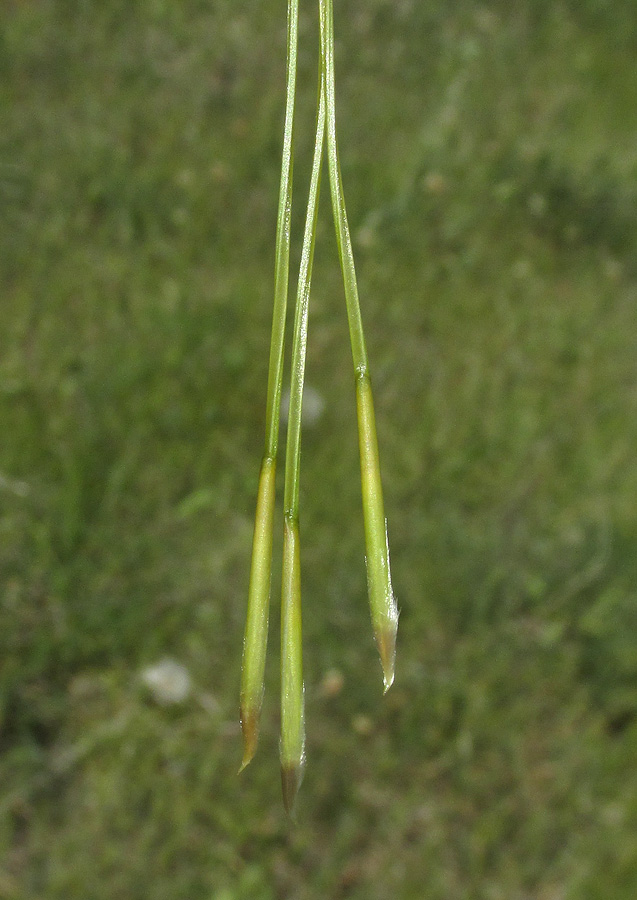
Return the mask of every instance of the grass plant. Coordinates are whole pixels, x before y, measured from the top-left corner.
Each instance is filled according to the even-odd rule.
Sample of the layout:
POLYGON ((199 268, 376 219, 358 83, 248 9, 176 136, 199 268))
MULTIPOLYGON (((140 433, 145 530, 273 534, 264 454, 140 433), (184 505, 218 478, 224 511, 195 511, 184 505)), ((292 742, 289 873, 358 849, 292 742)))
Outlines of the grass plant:
MULTIPOLYGON (((396 595, 401 604, 399 660, 393 689, 379 703, 376 652, 369 625, 351 352, 325 169, 312 280, 306 383, 326 402, 318 425, 302 429, 303 651, 308 767, 294 828, 285 815, 277 776, 279 667, 267 665, 259 754, 237 779, 237 692, 260 457, 272 311, 272 247, 280 178, 286 24, 281 0, 124 3, 119 0, 10 0, 0 7, 0 896, 9 900, 262 900, 346 897, 350 900, 524 900, 634 900, 637 880, 637 554, 637 213, 635 0, 417 0, 343 0, 335 5, 339 152, 372 374, 396 595), (182 702, 160 705, 142 676, 167 658, 186 669, 192 690, 182 702)), ((291 214, 291 266, 297 272, 313 148, 318 28, 315 3, 300 4, 294 207, 291 214)), ((272 586, 280 581, 282 527, 274 526, 272 586)), ((270 643, 278 650, 279 614, 270 616, 270 643)))
MULTIPOLYGON (((285 475, 281 626, 281 728, 280 751, 284 805, 290 813, 301 781, 305 759, 304 691, 302 669, 302 637, 299 506, 302 406, 306 358, 310 288, 316 234, 324 137, 327 129, 328 163, 335 229, 343 279, 355 375, 368 587, 372 619, 384 675, 385 691, 393 684, 398 613, 392 587, 371 382, 360 309, 354 261, 341 178, 336 130, 333 8, 331 0, 319 0, 320 42, 316 132, 294 319, 285 475)), ((294 95, 289 86, 295 82, 296 47, 298 40, 298 10, 288 10, 288 84, 285 134, 277 231, 275 297, 266 420, 267 442, 260 475, 242 670, 241 721, 244 737, 243 769, 254 756, 263 690, 271 567, 277 428, 274 418, 280 409, 283 352, 289 248, 289 223, 291 203, 292 137, 290 128, 293 117, 294 95)))

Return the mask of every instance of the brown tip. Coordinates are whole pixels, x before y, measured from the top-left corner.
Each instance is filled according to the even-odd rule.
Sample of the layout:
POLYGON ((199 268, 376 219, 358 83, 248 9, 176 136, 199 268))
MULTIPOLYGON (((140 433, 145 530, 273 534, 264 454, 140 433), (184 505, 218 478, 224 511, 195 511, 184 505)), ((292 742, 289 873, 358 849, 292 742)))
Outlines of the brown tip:
POLYGON ((295 802, 303 776, 303 764, 281 765, 282 788, 284 807, 288 815, 292 816, 295 802))
POLYGON ((252 708, 247 709, 242 706, 240 715, 240 719, 243 737, 243 756, 239 771, 240 774, 251 761, 255 755, 258 743, 259 731, 259 710, 252 708))
POLYGON ((376 631, 376 640, 383 671, 384 683, 384 692, 388 691, 394 680, 397 624, 393 623, 389 623, 376 631))

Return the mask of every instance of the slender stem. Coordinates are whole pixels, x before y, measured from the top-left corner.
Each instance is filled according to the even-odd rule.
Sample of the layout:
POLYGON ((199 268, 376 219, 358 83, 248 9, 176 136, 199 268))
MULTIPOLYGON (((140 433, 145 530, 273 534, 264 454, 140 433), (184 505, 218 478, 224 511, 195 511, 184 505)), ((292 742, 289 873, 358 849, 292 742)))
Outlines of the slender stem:
POLYGON ((280 749, 283 795, 286 809, 291 812, 302 777, 305 757, 304 696, 302 669, 301 590, 299 520, 299 494, 302 400, 305 369, 310 291, 315 241, 325 127, 325 111, 324 80, 321 66, 319 73, 319 93, 315 145, 301 259, 296 303, 292 355, 292 372, 288 421, 284 502, 285 518, 282 581, 281 640, 281 734, 280 749))
POLYGON ((301 411, 305 369, 310 291, 314 252, 325 128, 325 114, 326 106, 321 77, 318 106, 315 145, 299 275, 293 337, 292 360, 292 373, 290 389, 290 399, 287 432, 284 507, 285 515, 294 519, 298 518, 299 502, 299 479, 301 432, 301 411))
POLYGON ((391 686, 394 678, 394 661, 398 613, 391 583, 386 521, 384 510, 371 382, 361 316, 353 254, 341 178, 336 131, 334 57, 333 0, 319 0, 320 9, 321 54, 325 83, 327 127, 327 154, 334 221, 343 279, 356 383, 356 390, 368 586, 371 616, 384 675, 385 691, 391 686))
POLYGON ((260 471, 243 654, 240 702, 240 714, 244 743, 241 770, 251 761, 257 748, 260 716, 263 695, 269 612, 276 462, 277 457, 288 288, 292 189, 294 114, 298 39, 298 0, 288 0, 287 30, 286 102, 280 188, 276 235, 274 301, 266 407, 266 431, 265 448, 260 471))
POLYGON ((298 10, 299 0, 288 0, 286 102, 281 176, 276 235, 274 301, 266 408, 266 456, 273 458, 277 456, 279 427, 288 289, 292 195, 292 180, 294 149, 293 137, 298 38, 298 10))
POLYGON ((327 126, 327 154, 334 221, 343 279, 354 367, 358 371, 367 370, 368 362, 361 315, 354 261, 340 169, 336 129, 333 15, 332 0, 319 0, 321 35, 321 48, 325 81, 327 126))

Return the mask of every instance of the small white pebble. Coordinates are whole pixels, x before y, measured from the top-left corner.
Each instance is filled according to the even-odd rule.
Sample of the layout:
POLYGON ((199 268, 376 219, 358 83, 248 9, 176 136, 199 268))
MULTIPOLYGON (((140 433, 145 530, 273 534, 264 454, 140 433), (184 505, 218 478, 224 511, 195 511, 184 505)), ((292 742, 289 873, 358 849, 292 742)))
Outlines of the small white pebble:
POLYGON ((447 179, 440 172, 431 171, 424 177, 423 182, 425 188, 427 192, 435 196, 442 196, 447 190, 448 186, 447 179))
POLYGON ((536 192, 531 195, 528 199, 528 207, 530 212, 534 217, 539 218, 543 217, 547 210, 548 204, 545 196, 536 192))
POLYGON ((362 736, 368 736, 372 733, 374 726, 372 719, 368 716, 364 714, 358 714, 352 718, 352 729, 358 734, 362 736))
POLYGON ((336 669, 329 669, 324 675, 319 684, 319 695, 326 698, 332 698, 338 696, 341 692, 343 688, 345 679, 343 673, 336 669))
POLYGON ((165 706, 182 703, 187 699, 191 691, 192 683, 188 670, 181 664, 167 657, 155 665, 145 668, 141 673, 141 680, 149 690, 154 700, 159 704, 165 706))
MULTIPOLYGON (((309 428, 318 423, 323 414, 325 406, 325 401, 322 395, 315 389, 309 385, 305 385, 303 392, 302 419, 302 425, 309 428)), ((287 425, 289 412, 290 394, 290 390, 286 389, 282 392, 281 403, 281 421, 287 425)))

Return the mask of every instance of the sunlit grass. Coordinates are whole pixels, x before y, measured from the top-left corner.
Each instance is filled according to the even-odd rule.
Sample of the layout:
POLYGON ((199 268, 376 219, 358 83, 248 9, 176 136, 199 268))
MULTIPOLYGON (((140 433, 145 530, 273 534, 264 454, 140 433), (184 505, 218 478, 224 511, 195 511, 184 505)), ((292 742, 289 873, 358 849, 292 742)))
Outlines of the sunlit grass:
MULTIPOLYGON (((354 397, 341 281, 326 203, 318 217, 306 379, 326 402, 320 428, 304 430, 302 475, 304 635, 308 767, 297 824, 290 830, 274 772, 278 741, 276 665, 267 666, 261 752, 238 780, 237 696, 272 313, 272 261, 280 164, 286 36, 280 5, 211 4, 11 3, 2 5, 0 187, 0 475, 0 893, 29 900, 148 900, 347 896, 353 900, 556 897, 633 900, 636 859, 634 602, 637 480, 636 321, 633 214, 636 69, 631 64, 634 2, 412 3, 353 0, 335 9, 340 151, 374 390, 395 588, 401 606, 400 655, 394 685, 381 704, 367 607, 354 397), (183 703, 159 707, 140 676, 167 656, 186 668, 193 688, 183 703)), ((315 108, 315 58, 299 59, 298 110, 315 108)), ((310 115, 298 147, 296 196, 305 199, 311 163, 310 115)), ((304 203, 300 203, 290 263, 297 270, 304 203)), ((312 5, 300 23, 311 47, 316 9, 312 5)), ((282 535, 274 534, 273 581, 278 584, 282 535)))

